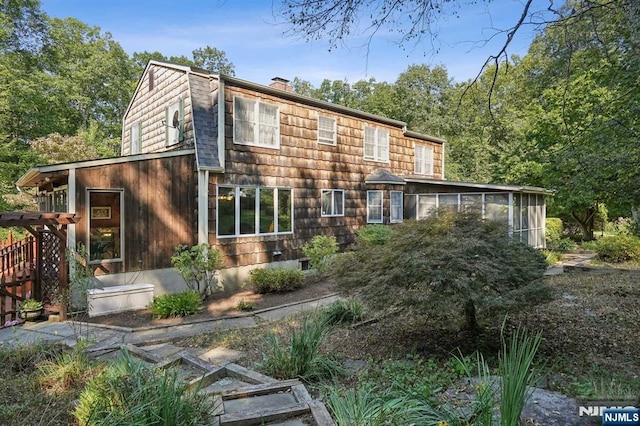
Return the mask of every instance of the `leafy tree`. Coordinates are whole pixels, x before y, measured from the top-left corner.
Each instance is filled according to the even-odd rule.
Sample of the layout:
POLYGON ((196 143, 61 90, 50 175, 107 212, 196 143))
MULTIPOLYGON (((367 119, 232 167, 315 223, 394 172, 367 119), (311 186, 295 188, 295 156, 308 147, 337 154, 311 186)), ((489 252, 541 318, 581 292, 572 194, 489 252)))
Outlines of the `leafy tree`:
POLYGON ((232 62, 229 61, 225 52, 214 47, 208 45, 203 48, 198 48, 192 51, 192 57, 188 58, 184 56, 173 56, 167 57, 163 54, 157 51, 151 52, 137 52, 133 54, 133 60, 135 63, 138 74, 142 73, 146 65, 150 60, 154 60, 166 62, 167 61, 183 65, 196 67, 208 70, 213 73, 219 73, 231 76, 235 76, 235 68, 232 62))
POLYGON ((477 312, 502 311, 543 300, 548 295, 541 279, 546 266, 544 257, 534 249, 509 237, 506 229, 502 225, 471 215, 460 215, 441 212, 438 217, 420 221, 410 221, 396 226, 388 242, 383 245, 361 245, 356 251, 343 255, 336 267, 339 284, 348 289, 356 289, 371 303, 385 307, 397 306, 426 313, 435 318, 463 316, 465 327, 473 332, 478 330, 477 312))
POLYGON ((44 137, 38 138, 31 142, 32 148, 39 157, 42 164, 62 163, 94 159, 98 157, 95 147, 91 145, 81 136, 63 136, 57 133, 53 133, 44 137))

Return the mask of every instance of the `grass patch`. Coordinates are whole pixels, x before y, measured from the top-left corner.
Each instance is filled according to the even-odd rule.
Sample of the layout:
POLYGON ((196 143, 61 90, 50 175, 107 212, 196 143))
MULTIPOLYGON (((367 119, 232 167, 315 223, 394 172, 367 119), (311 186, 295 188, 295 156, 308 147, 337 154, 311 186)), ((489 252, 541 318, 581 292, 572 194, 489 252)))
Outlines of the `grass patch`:
POLYGON ((122 350, 117 360, 100 374, 90 381, 80 396, 74 414, 80 425, 183 425, 210 425, 210 416, 213 406, 212 400, 206 394, 190 391, 185 383, 179 381, 176 370, 156 371, 133 359, 126 350, 122 350))
POLYGON ((324 378, 331 378, 341 374, 345 371, 340 364, 330 356, 320 352, 320 347, 330 332, 330 326, 322 315, 315 314, 303 315, 299 326, 291 330, 288 339, 288 343, 284 343, 279 335, 274 333, 268 335, 265 340, 266 351, 263 355, 262 368, 267 374, 280 379, 294 378, 298 377, 308 381, 324 378))
POLYGON ((351 324, 363 320, 365 316, 365 309, 361 302, 355 299, 339 299, 327 306, 322 314, 323 320, 330 325, 345 324, 351 324))

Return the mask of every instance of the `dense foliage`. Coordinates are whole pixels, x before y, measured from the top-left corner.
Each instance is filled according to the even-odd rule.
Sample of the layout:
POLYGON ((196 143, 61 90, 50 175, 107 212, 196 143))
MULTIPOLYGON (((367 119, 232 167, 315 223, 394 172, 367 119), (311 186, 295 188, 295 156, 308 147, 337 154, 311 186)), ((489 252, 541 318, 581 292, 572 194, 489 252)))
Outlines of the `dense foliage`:
POLYGON ((598 239, 596 243, 596 248, 597 258, 605 262, 618 263, 630 261, 640 260, 640 238, 629 235, 619 235, 615 236, 609 236, 598 239))
POLYGON ((202 307, 202 300, 199 293, 191 291, 175 294, 166 294, 154 297, 150 307, 154 317, 160 318, 179 317, 183 317, 197 313, 202 307))
POLYGON ((342 256, 337 267, 339 283, 347 289, 359 289, 364 298, 378 305, 399 307, 427 312, 434 317, 458 317, 464 312, 466 327, 473 330, 478 328, 476 310, 483 312, 502 311, 542 300, 547 293, 541 281, 546 265, 544 256, 532 248, 509 237, 504 227, 494 222, 482 220, 476 216, 441 213, 438 217, 420 221, 410 221, 396 226, 387 244, 361 247, 342 256))
POLYGON ((311 263, 311 267, 316 271, 320 273, 324 273, 328 272, 335 255, 338 251, 339 247, 335 236, 315 235, 310 241, 303 245, 302 250, 305 256, 309 258, 311 263))
POLYGON ((301 288, 304 284, 304 275, 302 271, 296 269, 280 268, 258 268, 251 271, 249 281, 255 292, 260 294, 278 292, 292 291, 301 288))
POLYGON ((172 264, 181 275, 185 281, 189 289, 199 294, 204 298, 223 288, 222 283, 217 280, 216 273, 223 265, 223 256, 221 251, 212 247, 207 242, 190 247, 183 245, 179 245, 175 247, 174 254, 171 258, 172 264))

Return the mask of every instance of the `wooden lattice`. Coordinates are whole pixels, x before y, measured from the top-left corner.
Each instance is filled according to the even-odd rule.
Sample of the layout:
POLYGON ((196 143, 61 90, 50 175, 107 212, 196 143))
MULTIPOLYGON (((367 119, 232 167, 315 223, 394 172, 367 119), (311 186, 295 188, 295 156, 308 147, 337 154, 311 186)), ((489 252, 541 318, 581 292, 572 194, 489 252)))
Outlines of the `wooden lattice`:
POLYGON ((42 231, 39 233, 40 241, 40 259, 39 266, 40 270, 39 275, 40 283, 43 299, 50 301, 60 287, 61 250, 63 249, 59 237, 48 231, 42 231))

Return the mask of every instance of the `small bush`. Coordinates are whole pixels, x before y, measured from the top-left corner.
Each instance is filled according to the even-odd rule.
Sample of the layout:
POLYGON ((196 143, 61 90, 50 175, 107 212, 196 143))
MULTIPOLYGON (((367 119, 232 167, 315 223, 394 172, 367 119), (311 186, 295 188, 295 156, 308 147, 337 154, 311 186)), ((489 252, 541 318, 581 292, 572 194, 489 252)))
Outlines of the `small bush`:
POLYGON ((216 280, 216 271, 220 269, 223 265, 223 256, 221 251, 213 248, 207 243, 202 244, 189 247, 185 245, 179 245, 174 248, 174 254, 171 258, 171 262, 176 269, 182 276, 189 289, 197 292, 203 296, 209 296, 216 290, 223 290, 222 284, 216 280))
POLYGON ((202 300, 200 294, 194 291, 188 291, 177 294, 167 294, 155 297, 150 307, 154 316, 159 318, 180 317, 194 314, 200 310, 202 306, 202 300))
POLYGON ((237 304, 236 309, 240 311, 249 311, 254 309, 254 305, 252 302, 246 301, 243 299, 241 299, 237 304))
POLYGON ((571 250, 575 250, 579 247, 578 246, 576 242, 569 238, 563 238, 556 242, 556 248, 559 250, 564 251, 571 250))
POLYGON ((348 323, 352 324, 363 319, 364 317, 364 306, 358 301, 354 299, 350 299, 348 300, 338 300, 329 305, 324 312, 324 319, 329 325, 348 323))
POLYGON ((189 390, 186 384, 181 383, 176 372, 171 370, 156 371, 131 358, 127 351, 123 351, 119 358, 98 376, 89 381, 79 398, 74 414, 80 425, 209 425, 213 406, 211 399, 201 392, 189 390))
POLYGON ((303 287, 304 283, 304 275, 302 271, 294 269, 278 268, 259 268, 251 271, 250 276, 250 282, 253 287, 255 292, 262 294, 276 292, 281 292, 292 291, 303 287))
POLYGON ((322 316, 309 314, 304 316, 299 327, 293 330, 288 345, 283 345, 277 334, 271 334, 264 340, 267 348, 267 353, 263 353, 263 359, 261 366, 267 374, 280 379, 294 378, 298 377, 307 380, 312 380, 325 377, 330 377, 344 373, 344 368, 329 356, 319 351, 321 345, 329 335, 330 327, 322 316))
POLYGON ((336 238, 332 236, 317 235, 312 238, 310 242, 306 243, 302 248, 303 253, 311 260, 311 267, 320 273, 326 273, 330 268, 335 255, 338 251, 338 244, 336 238))
POLYGON ((100 369, 90 360, 87 350, 87 344, 84 340, 79 342, 73 349, 56 355, 53 359, 46 360, 38 365, 40 373, 40 382, 45 389, 54 394, 57 394, 82 387, 100 369))
POLYGON ((619 236, 606 237, 599 239, 596 244, 596 251, 598 259, 605 262, 618 263, 640 259, 640 238, 635 237, 628 235, 617 235, 619 236))
POLYGON ((377 245, 384 245, 389 239, 393 230, 390 226, 374 224, 375 225, 368 225, 361 229, 356 231, 357 241, 361 244, 366 246, 377 245))
POLYGON ((542 252, 545 257, 547 265, 551 266, 555 264, 561 260, 562 256, 561 254, 555 251, 547 250, 543 250, 542 252))
POLYGON ((545 235, 545 239, 548 245, 555 246, 561 240, 563 231, 563 223, 561 218, 548 217, 545 221, 545 228, 546 226, 545 235))

